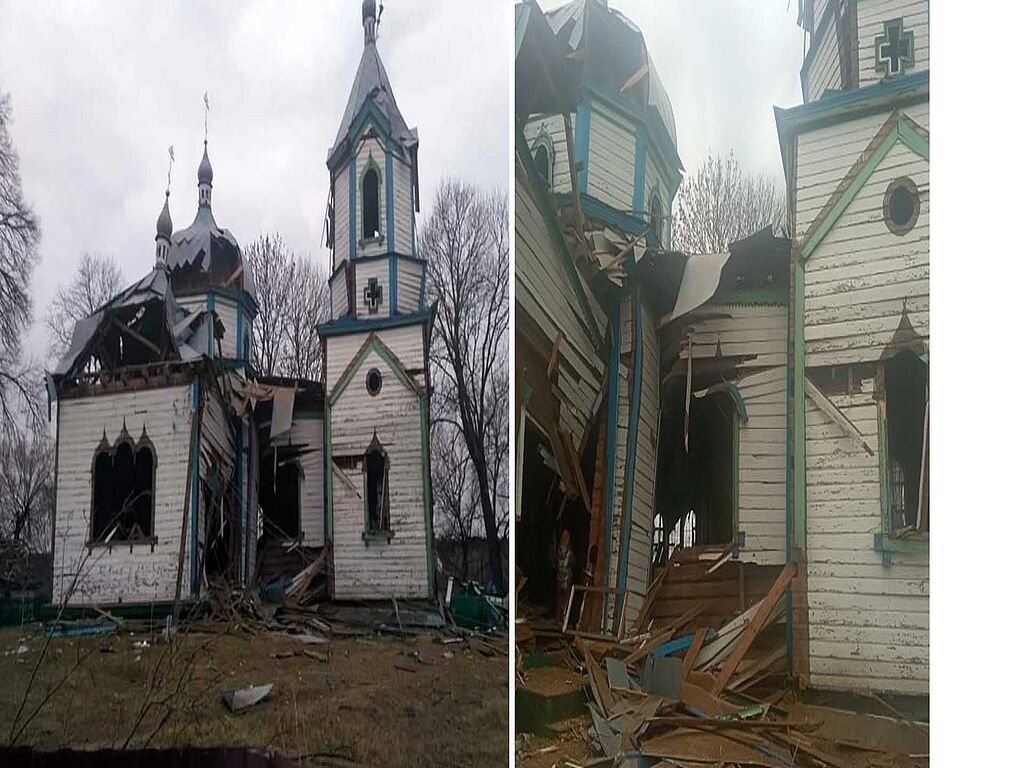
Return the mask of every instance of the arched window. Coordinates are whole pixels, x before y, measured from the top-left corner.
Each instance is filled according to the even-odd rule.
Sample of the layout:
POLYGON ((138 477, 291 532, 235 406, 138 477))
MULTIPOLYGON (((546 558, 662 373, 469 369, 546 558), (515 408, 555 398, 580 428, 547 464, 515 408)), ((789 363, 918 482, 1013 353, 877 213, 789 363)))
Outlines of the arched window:
POLYGON ((542 144, 536 148, 534 155, 535 166, 542 177, 549 186, 551 181, 549 176, 550 162, 547 147, 542 144))
POLYGON ((647 237, 647 243, 649 247, 662 247, 662 242, 663 214, 661 202, 659 195, 655 194, 651 197, 650 208, 650 227, 647 237))
POLYGON ((361 189, 362 197, 362 240, 380 237, 380 203, 379 192, 380 182, 378 169, 372 164, 367 167, 362 179, 361 189))
POLYGON ((375 434, 364 456, 364 466, 366 501, 366 532, 370 534, 381 534, 390 533, 389 483, 389 464, 387 455, 375 434))
POLYGON ((154 449, 144 430, 137 443, 124 430, 115 445, 109 446, 105 434, 94 455, 91 526, 91 539, 92 543, 130 542, 151 539, 153 532, 153 502, 156 460, 154 449))

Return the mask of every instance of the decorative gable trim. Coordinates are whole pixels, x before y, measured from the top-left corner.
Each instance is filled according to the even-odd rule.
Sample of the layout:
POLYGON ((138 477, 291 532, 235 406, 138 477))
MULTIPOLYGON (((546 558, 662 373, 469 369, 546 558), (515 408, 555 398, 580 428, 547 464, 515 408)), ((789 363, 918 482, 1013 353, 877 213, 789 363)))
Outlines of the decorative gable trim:
POLYGON ((929 159, 929 132, 900 111, 894 111, 885 122, 860 157, 849 170, 843 180, 812 223, 800 248, 800 256, 804 261, 810 257, 886 156, 897 142, 902 143, 925 160, 929 159))
POLYGON ((357 372, 372 351, 376 353, 389 367, 403 385, 418 397, 425 397, 425 390, 407 374, 398 358, 394 353, 380 338, 376 333, 371 333, 360 347, 352 361, 348 365, 329 395, 328 403, 331 408, 348 387, 357 372))

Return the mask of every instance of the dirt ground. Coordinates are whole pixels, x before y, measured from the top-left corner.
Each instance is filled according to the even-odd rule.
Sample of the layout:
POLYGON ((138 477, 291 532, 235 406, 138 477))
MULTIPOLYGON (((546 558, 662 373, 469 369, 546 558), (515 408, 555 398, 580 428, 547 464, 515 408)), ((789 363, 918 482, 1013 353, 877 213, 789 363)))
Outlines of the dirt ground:
MULTIPOLYGON (((308 646, 284 635, 262 634, 254 636, 203 634, 181 636, 171 645, 147 634, 121 633, 112 636, 53 639, 15 729, 39 708, 16 742, 42 749, 121 747, 131 735, 130 746, 254 746, 291 756, 331 755, 364 766, 507 766, 508 710, 507 655, 486 655, 470 643, 442 644, 440 632, 422 632, 416 638, 364 637, 333 638, 326 644, 308 646), (267 701, 232 715, 222 700, 223 691, 268 683, 274 686, 267 701)), ((0 628, 0 742, 6 742, 45 639, 38 625, 31 628, 0 628)))

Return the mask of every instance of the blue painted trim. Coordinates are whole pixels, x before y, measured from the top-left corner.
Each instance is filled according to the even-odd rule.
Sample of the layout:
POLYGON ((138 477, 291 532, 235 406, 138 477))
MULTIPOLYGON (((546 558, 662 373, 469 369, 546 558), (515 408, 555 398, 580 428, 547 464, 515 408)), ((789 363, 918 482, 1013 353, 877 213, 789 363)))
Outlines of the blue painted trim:
POLYGON ((331 171, 338 167, 348 158, 354 154, 353 149, 361 143, 355 139, 359 137, 367 123, 372 124, 385 147, 399 151, 403 150, 391 136, 387 117, 373 104, 372 100, 367 100, 363 104, 353 121, 348 133, 330 151, 327 162, 327 166, 331 171), (343 153, 341 149, 346 139, 350 140, 343 153))
MULTIPOLYGON (((654 649, 650 654, 653 657, 663 657, 668 656, 674 653, 688 649, 692 645, 695 638, 695 634, 688 634, 666 642, 654 649)), ((706 641, 714 638, 717 634, 714 628, 709 628, 706 633, 704 640, 706 641)))
POLYGON ((349 316, 344 316, 317 326, 317 331, 321 338, 348 335, 354 333, 363 333, 374 330, 414 325, 429 321, 433 315, 433 307, 416 313, 360 319, 349 316))
POLYGON ((884 80, 877 83, 849 91, 832 92, 815 101, 786 109, 776 108, 777 121, 781 127, 787 127, 792 124, 829 116, 836 111, 870 104, 874 100, 889 100, 903 96, 913 96, 916 89, 923 88, 926 96, 929 84, 929 70, 924 70, 884 80))
POLYGON ((393 256, 405 261, 420 264, 426 264, 425 260, 415 256, 398 252, 383 251, 377 253, 357 256, 355 262, 359 264, 369 263, 374 261, 387 259, 393 256))
POLYGON ((392 316, 399 314, 398 307, 398 287, 397 258, 396 254, 391 253, 389 257, 389 314, 392 316))
POLYGON ((418 306, 421 311, 423 309, 425 301, 425 294, 426 276, 427 267, 426 262, 423 262, 421 266, 420 286, 418 306))
MULTIPOLYGON (((410 217, 411 239, 411 246, 412 254, 415 258, 417 254, 416 238, 415 195, 415 190, 411 181, 410 184, 410 217)), ((412 176, 410 172, 410 180, 412 176)))
MULTIPOLYGON (((608 396, 609 400, 606 433, 605 540, 604 544, 606 569, 605 584, 608 585, 610 576, 611 546, 615 476, 615 459, 617 430, 618 368, 620 353, 620 341, 619 304, 616 296, 609 318, 610 345, 608 375, 609 387, 608 396)), ((602 626, 606 627, 607 617, 607 594, 605 594, 602 615, 602 626)))
POLYGON ((386 197, 386 205, 387 207, 386 216, 387 252, 394 252, 395 248, 395 228, 394 205, 394 180, 393 157, 392 152, 386 152, 385 157, 386 197))
MULTIPOLYGON (((208 326, 208 350, 211 357, 215 357, 216 345, 215 347, 214 326, 212 322, 208 326)), ((212 291, 207 294, 207 310, 211 312, 216 312, 216 302, 215 295, 212 291)))
POLYGON ((646 131, 642 125, 637 127, 635 134, 634 182, 633 205, 633 213, 643 216, 645 199, 646 161, 646 131))
POLYGON ((349 255, 350 259, 354 259, 356 254, 356 187, 357 183, 356 176, 356 165, 354 157, 349 166, 349 229, 349 255))
POLYGON ((247 542, 246 509, 243 494, 243 477, 242 468, 243 456, 242 443, 243 423, 241 419, 236 418, 236 460, 235 471, 237 480, 236 485, 236 500, 238 508, 240 539, 241 566, 242 570, 241 583, 247 583, 247 555, 246 546, 247 542))
MULTIPOLYGON (((633 301, 634 305, 633 364, 633 379, 628 430, 622 535, 619 550, 619 564, 617 574, 617 588, 626 589, 629 558, 629 548, 631 535, 632 509, 636 460, 637 440, 642 392, 643 349, 642 308, 638 290, 634 290, 633 301)), ((618 625, 624 602, 624 594, 619 592, 616 596, 614 627, 618 625)))
MULTIPOLYGON (((638 235, 648 227, 643 219, 614 208, 608 204, 592 196, 581 194, 581 204, 585 214, 633 235, 638 235)), ((551 195, 558 207, 572 204, 572 195, 565 193, 558 193, 551 195)))
POLYGON ((192 480, 191 484, 192 494, 192 520, 190 570, 191 574, 190 585, 190 591, 193 599, 197 599, 199 594, 198 563, 198 528, 199 506, 199 462, 200 448, 199 443, 201 431, 201 417, 199 412, 200 394, 200 382, 197 376, 193 381, 192 403, 194 416, 193 435, 194 454, 192 458, 192 480))
POLYGON ((578 107, 576 113, 576 119, 574 131, 574 158, 577 164, 583 164, 578 173, 578 187, 581 195, 585 193, 587 189, 589 158, 589 144, 591 124, 591 113, 592 105, 589 97, 585 97, 578 107))

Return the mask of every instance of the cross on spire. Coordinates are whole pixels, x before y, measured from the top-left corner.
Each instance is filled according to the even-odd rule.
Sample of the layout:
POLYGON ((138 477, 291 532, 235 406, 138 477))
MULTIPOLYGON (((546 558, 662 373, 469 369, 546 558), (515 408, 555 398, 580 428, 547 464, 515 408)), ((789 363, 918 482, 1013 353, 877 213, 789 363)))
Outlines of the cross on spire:
POLYGON ((209 101, 208 92, 204 92, 204 102, 205 106, 204 123, 204 145, 207 141, 208 137, 208 121, 210 106, 209 101))
POLYGON ((171 176, 173 165, 175 159, 173 145, 169 145, 168 149, 169 161, 167 176, 167 187, 166 191, 169 196, 169 191, 171 176))
POLYGON ((876 70, 884 73, 885 77, 904 73, 908 67, 914 67, 914 46, 913 31, 904 31, 902 18, 884 22, 883 34, 875 37, 876 70))
POLYGON ((382 287, 375 276, 368 279, 366 286, 363 288, 363 300, 368 309, 371 314, 375 314, 383 300, 383 296, 382 287))

